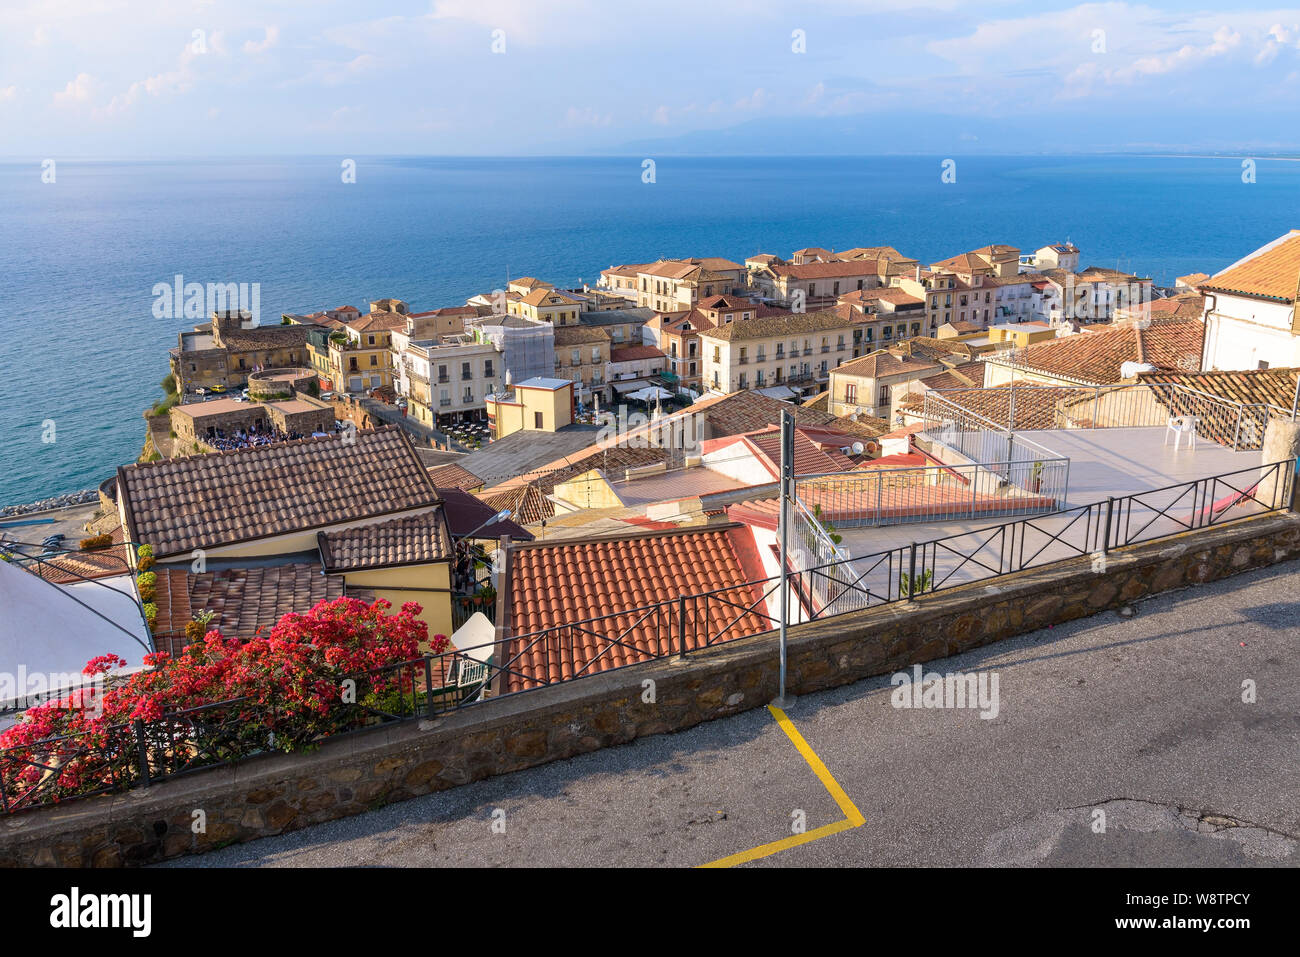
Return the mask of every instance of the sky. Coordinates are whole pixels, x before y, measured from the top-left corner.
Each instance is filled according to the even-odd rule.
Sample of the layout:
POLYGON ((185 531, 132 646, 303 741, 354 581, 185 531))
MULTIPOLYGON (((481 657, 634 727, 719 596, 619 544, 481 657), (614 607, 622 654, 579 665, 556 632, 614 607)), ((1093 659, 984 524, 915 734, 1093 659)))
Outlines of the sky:
POLYGON ((114 157, 279 154, 563 155, 647 153, 1071 153, 1101 151, 1300 152, 1300 8, 1260 10, 1225 3, 1079 3, 935 0, 388 0, 229 2, 193 0, 5 0, 0 9, 0 156, 114 157))

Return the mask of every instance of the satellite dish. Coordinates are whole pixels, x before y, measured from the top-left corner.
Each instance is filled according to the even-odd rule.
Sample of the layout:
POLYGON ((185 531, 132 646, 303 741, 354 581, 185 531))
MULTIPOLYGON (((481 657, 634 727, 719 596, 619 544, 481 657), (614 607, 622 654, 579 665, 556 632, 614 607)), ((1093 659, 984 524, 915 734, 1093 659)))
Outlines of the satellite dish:
POLYGON ((860 442, 854 442, 852 446, 852 450, 855 455, 861 455, 865 452, 865 447, 863 443, 859 441, 860 442))

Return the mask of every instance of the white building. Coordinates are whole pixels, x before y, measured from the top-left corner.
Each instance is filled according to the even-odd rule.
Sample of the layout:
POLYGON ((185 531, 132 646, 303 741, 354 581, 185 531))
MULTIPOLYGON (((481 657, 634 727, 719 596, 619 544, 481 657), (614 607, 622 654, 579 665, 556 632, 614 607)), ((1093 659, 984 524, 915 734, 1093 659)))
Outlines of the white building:
POLYGON ((1205 295, 1205 356, 1203 367, 1207 370, 1239 370, 1300 367, 1300 320, 1296 306, 1297 284, 1300 277, 1300 229, 1292 231, 1258 249, 1202 283, 1200 289, 1205 295))

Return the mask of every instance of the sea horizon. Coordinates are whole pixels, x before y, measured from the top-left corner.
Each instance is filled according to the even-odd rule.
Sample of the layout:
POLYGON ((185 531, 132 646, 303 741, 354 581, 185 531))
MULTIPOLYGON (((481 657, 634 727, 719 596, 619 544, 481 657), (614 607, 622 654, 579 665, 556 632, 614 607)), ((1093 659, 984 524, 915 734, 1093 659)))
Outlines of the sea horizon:
POLYGON ((1288 212, 1300 172, 1283 156, 1245 183, 1236 156, 1109 153, 956 154, 957 182, 941 182, 941 154, 656 156, 654 182, 644 182, 641 154, 502 156, 348 153, 357 163, 356 183, 343 183, 340 154, 249 154, 240 156, 58 159, 56 181, 42 183, 40 164, 0 158, 0 207, 6 210, 7 239, 0 247, 0 365, 10 372, 0 384, 0 453, 10 465, 0 477, 0 507, 91 488, 139 455, 144 436, 143 410, 161 398, 168 351, 197 320, 156 319, 151 312, 153 286, 183 274, 187 281, 259 283, 263 320, 392 296, 420 310, 462 304, 469 296, 501 287, 508 276, 535 275, 561 285, 591 283, 610 265, 674 256, 722 256, 738 260, 761 251, 787 256, 796 248, 891 245, 928 263, 997 241, 1031 249, 1068 238, 1082 249, 1082 264, 1125 269, 1169 286, 1179 274, 1216 271, 1292 226, 1288 212), (53 422, 55 442, 40 441, 53 422))

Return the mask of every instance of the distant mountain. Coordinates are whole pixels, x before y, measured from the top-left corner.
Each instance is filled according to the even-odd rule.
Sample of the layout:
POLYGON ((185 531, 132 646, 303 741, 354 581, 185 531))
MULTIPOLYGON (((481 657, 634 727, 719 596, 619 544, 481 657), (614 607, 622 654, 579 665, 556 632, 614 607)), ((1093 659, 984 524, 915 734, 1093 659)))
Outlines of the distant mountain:
POLYGON ((1072 154, 1124 152, 1179 153, 1223 153, 1233 155, 1295 155, 1300 149, 1290 131, 1294 126, 1274 115, 1245 111, 1220 116, 1209 126, 1202 117, 1189 116, 1182 122, 1112 114, 1082 113, 1065 109, 998 118, 977 115, 927 114, 920 110, 837 116, 774 117, 754 120, 719 130, 699 130, 631 141, 595 152, 635 155, 872 155, 905 154, 939 155, 1002 154, 1072 154), (1262 140, 1254 130, 1278 130, 1278 141, 1262 140))

